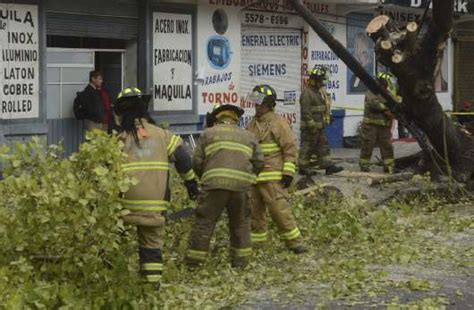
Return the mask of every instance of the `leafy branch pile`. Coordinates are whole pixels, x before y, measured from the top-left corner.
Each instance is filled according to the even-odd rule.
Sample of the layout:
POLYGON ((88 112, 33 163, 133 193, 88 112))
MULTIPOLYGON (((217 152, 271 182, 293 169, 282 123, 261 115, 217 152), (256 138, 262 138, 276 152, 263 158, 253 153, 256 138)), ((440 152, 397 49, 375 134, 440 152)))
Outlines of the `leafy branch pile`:
MULTIPOLYGON (((425 279, 411 279, 396 281, 387 278, 386 266, 395 265, 428 265, 447 260, 461 270, 471 269, 474 255, 472 245, 454 245, 447 242, 452 235, 473 230, 472 218, 460 216, 449 208, 445 201, 427 194, 410 201, 381 206, 370 205, 362 197, 319 199, 319 195, 293 198, 294 211, 310 251, 308 255, 296 256, 287 251, 275 230, 271 229, 272 240, 263 248, 255 250, 252 262, 247 270, 238 272, 230 268, 228 261, 228 235, 225 215, 218 225, 208 262, 203 268, 192 271, 186 269, 182 262, 186 249, 191 220, 167 224, 165 237, 165 269, 162 288, 158 296, 151 287, 142 286, 137 275, 136 235, 133 227, 124 227, 120 219, 123 211, 116 194, 126 190, 131 182, 119 168, 124 159, 119 140, 95 133, 78 153, 67 159, 61 159, 61 150, 57 147, 44 148, 37 139, 28 145, 19 145, 13 155, 6 149, 2 150, 5 180, 0 183, 0 245, 3 254, 0 258, 0 304, 8 308, 90 308, 108 307, 183 309, 188 308, 216 308, 228 306, 295 305, 311 302, 318 305, 341 299, 350 304, 377 297, 395 289, 436 291, 439 287, 425 279)), ((173 211, 190 205, 178 178, 172 176, 173 211)), ((420 301, 420 305, 446 304, 446 298, 434 298, 420 301)), ((390 307, 397 304, 396 299, 385 304, 390 307)))

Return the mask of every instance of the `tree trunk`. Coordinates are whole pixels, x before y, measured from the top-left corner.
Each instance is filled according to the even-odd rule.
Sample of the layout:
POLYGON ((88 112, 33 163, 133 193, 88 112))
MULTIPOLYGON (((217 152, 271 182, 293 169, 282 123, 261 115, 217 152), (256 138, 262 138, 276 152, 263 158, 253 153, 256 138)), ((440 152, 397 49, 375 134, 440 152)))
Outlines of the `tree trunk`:
POLYGON ((373 93, 382 95, 387 101, 387 107, 394 112, 399 120, 406 124, 414 123, 424 134, 428 138, 433 150, 428 146, 424 145, 426 140, 420 137, 415 128, 408 126, 409 131, 414 134, 423 149, 430 153, 440 168, 460 181, 465 182, 473 179, 474 169, 474 138, 455 126, 451 119, 446 116, 436 96, 434 85, 436 67, 440 61, 453 23, 454 0, 433 0, 433 19, 430 23, 428 30, 421 40, 417 40, 419 26, 411 23, 403 30, 398 30, 392 23, 388 17, 376 17, 368 27, 369 36, 376 42, 376 52, 378 61, 385 65, 397 76, 403 104, 399 104, 390 94, 379 85, 338 41, 333 38, 299 0, 288 0, 292 5, 322 39, 364 83, 373 93))

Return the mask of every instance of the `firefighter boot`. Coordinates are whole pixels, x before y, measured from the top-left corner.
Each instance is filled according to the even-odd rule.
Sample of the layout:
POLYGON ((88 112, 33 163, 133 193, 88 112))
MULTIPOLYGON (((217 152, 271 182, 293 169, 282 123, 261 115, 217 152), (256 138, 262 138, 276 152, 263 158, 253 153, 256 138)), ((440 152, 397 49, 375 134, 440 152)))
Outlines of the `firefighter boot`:
POLYGON ((231 267, 237 269, 245 269, 245 268, 249 263, 249 262, 248 258, 244 257, 236 257, 234 258, 233 258, 231 263, 231 267))
POLYGON ((343 168, 335 165, 331 165, 329 166, 325 169, 325 173, 326 175, 330 175, 340 172, 344 170, 344 168, 343 168))
POLYGON ((290 248, 290 249, 294 254, 299 255, 307 252, 307 250, 304 246, 300 245, 293 248, 290 248))

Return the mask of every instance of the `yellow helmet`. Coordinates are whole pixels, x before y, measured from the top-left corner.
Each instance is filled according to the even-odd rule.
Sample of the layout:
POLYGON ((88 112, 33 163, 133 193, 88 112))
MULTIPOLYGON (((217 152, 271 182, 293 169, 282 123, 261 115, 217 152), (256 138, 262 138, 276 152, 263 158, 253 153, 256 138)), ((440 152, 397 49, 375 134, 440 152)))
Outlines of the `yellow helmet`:
POLYGON ((141 90, 135 87, 129 87, 122 90, 117 96, 116 103, 114 108, 117 114, 125 110, 137 108, 143 108, 147 109, 148 103, 151 99, 151 95, 144 95, 141 90))
POLYGON ((258 85, 253 88, 253 91, 265 96, 261 103, 261 104, 266 103, 271 104, 272 106, 276 106, 277 94, 274 88, 269 85, 265 84, 260 84, 262 85, 258 85))
POLYGON ((326 68, 320 65, 316 65, 314 68, 309 71, 309 75, 310 79, 321 79, 326 80, 328 77, 328 73, 326 68))
POLYGON ((381 79, 385 80, 390 83, 393 81, 393 76, 392 74, 388 72, 382 72, 384 71, 377 73, 377 79, 381 79))

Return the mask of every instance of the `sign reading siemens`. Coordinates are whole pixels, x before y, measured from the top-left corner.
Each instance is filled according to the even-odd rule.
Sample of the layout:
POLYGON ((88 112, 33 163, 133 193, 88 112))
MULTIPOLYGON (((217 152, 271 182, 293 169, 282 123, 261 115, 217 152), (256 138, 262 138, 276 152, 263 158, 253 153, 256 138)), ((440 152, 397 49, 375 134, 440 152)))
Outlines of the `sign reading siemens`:
MULTIPOLYGON (((432 6, 432 1, 426 0, 385 0, 384 3, 410 7, 415 8, 426 8, 427 4, 431 2, 430 9, 432 6)), ((455 0, 454 5, 454 11, 458 13, 467 14, 472 14, 474 11, 474 0, 455 0)))
POLYGON ((31 5, 8 4, 2 3, 0 7, 0 85, 1 89, 0 104, 0 119, 14 119, 35 118, 39 117, 39 65, 38 18, 38 11, 37 6, 31 5))
POLYGON ((160 12, 154 12, 153 17, 153 87, 154 111, 163 111, 192 110, 193 84, 193 69, 192 34, 192 15, 186 14, 175 14, 160 12))

